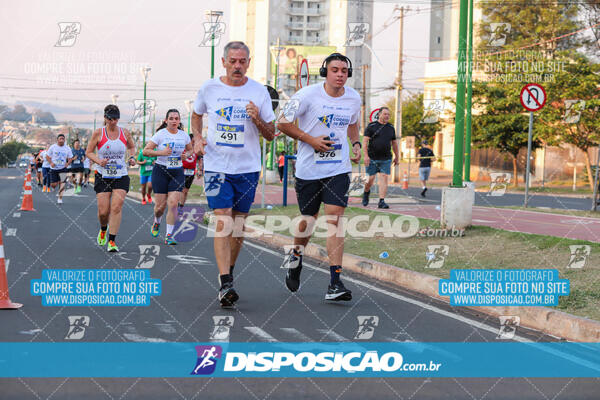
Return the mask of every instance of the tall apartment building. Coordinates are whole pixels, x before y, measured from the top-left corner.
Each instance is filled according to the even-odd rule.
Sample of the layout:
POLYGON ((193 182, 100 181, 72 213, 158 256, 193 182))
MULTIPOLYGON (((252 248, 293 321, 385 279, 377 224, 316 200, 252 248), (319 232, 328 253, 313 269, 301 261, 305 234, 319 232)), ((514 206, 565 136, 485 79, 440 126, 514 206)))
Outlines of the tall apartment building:
MULTIPOLYGON (((252 78, 265 83, 274 84, 274 69, 275 57, 269 49, 279 41, 280 46, 286 48, 280 53, 279 60, 280 70, 278 84, 278 88, 284 91, 284 95, 290 96, 296 91, 296 81, 294 75, 285 72, 295 68, 286 67, 286 62, 301 51, 288 50, 296 46, 307 46, 311 48, 296 47, 308 53, 311 73, 310 84, 323 79, 319 77, 317 71, 319 64, 330 52, 337 51, 347 55, 352 61, 354 68, 353 77, 349 79, 349 85, 360 91, 363 85, 362 66, 371 64, 371 54, 365 46, 355 47, 345 47, 350 22, 365 22, 372 26, 373 14, 373 3, 355 0, 231 0, 231 13, 228 26, 230 40, 242 40, 250 46, 252 59, 248 74, 252 78)), ((365 87, 370 81, 370 69, 366 68, 365 87)))
MULTIPOLYGON (((456 98, 456 86, 450 82, 457 80, 458 39, 459 25, 459 2, 451 0, 440 0, 433 3, 430 18, 429 61, 425 64, 424 81, 424 100, 436 100, 443 101, 444 110, 440 115, 441 131, 436 134, 433 151, 437 154, 442 156, 442 160, 437 166, 447 170, 452 170, 453 166, 454 138, 454 122, 453 118, 454 106, 449 100, 456 98)), ((474 32, 477 32, 477 27, 481 19, 481 11, 477 5, 478 1, 476 0, 474 12, 474 32)))

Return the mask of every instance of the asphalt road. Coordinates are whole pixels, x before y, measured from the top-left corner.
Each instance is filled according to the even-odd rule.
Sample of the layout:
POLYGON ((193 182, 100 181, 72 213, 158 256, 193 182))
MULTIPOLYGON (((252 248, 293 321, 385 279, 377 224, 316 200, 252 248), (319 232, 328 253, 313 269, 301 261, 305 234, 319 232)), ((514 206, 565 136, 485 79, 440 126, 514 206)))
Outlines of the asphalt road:
MULTIPOLYGON (((229 342, 288 342, 301 341, 344 342, 356 340, 359 316, 378 316, 379 323, 369 341, 460 342, 498 341, 498 320, 451 307, 440 302, 349 274, 344 275, 346 285, 355 293, 353 302, 329 304, 323 300, 328 280, 328 271, 316 262, 308 260, 299 293, 291 295, 284 286, 280 252, 255 244, 245 245, 236 264, 235 283, 241 298, 235 310, 222 310, 216 301, 217 277, 211 240, 202 227, 193 241, 169 247, 149 235, 153 209, 127 198, 123 211, 123 222, 117 240, 121 253, 109 253, 95 244, 98 227, 94 192, 91 188, 84 189, 80 195, 65 197, 63 205, 57 205, 55 195, 34 188, 34 212, 19 212, 22 178, 15 169, 0 171, 0 215, 4 237, 5 258, 9 260, 8 276, 12 300, 25 304, 19 311, 0 311, 0 342, 65 342, 69 329, 69 316, 88 316, 89 323, 80 342, 209 342, 214 328, 214 317, 232 316, 229 342), (29 295, 30 280, 40 278, 43 269, 90 268, 136 268, 140 259, 140 245, 160 245, 160 251, 151 270, 151 276, 162 280, 162 295, 153 298, 149 307, 43 307, 39 298, 29 295)), ((52 378, 0 379, 0 399, 190 399, 194 398, 329 399, 399 398, 404 399, 597 399, 600 381, 592 379, 531 379, 527 378, 457 379, 398 378, 322 379, 226 379, 52 378)), ((549 341, 554 340, 536 332, 518 330, 518 340, 549 341)))

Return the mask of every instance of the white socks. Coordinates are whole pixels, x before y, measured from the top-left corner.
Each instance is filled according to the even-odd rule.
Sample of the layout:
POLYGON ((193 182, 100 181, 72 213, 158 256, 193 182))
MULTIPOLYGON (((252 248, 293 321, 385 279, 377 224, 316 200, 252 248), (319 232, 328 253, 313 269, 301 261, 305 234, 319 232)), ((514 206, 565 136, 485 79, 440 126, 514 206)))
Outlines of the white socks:
POLYGON ((168 235, 172 234, 174 227, 174 225, 171 225, 167 223, 167 233, 166 231, 167 235, 168 235))

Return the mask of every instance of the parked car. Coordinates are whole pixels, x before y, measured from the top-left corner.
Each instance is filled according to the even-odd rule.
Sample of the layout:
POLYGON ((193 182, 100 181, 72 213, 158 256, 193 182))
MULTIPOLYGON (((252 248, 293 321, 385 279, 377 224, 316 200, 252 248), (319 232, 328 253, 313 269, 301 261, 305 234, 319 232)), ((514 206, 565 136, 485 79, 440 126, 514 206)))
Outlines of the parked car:
POLYGON ((16 163, 14 162, 10 162, 12 163, 8 163, 8 168, 16 168, 16 163))

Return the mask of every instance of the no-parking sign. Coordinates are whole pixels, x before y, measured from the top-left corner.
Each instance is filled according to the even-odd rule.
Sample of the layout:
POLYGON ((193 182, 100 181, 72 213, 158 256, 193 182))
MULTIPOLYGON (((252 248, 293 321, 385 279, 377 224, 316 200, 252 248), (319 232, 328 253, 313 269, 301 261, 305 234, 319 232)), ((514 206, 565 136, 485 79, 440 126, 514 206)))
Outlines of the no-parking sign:
POLYGON ((521 91, 520 96, 520 100, 523 107, 527 110, 531 112, 538 111, 545 105, 547 97, 544 88, 538 84, 533 83, 525 85, 521 91))

